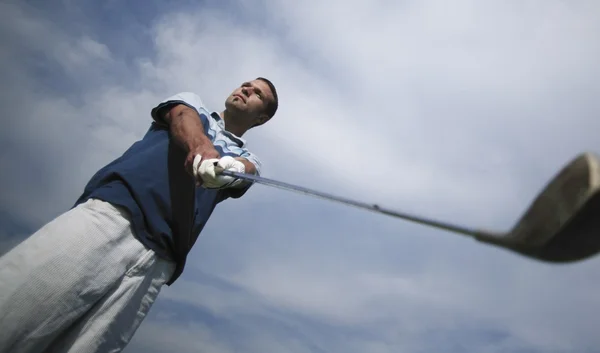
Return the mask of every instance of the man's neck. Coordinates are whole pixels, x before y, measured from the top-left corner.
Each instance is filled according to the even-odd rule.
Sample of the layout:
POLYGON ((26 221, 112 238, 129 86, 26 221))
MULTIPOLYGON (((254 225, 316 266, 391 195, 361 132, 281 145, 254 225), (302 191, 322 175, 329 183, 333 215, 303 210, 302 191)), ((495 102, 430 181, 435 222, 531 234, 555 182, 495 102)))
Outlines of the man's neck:
POLYGON ((231 118, 230 114, 229 112, 225 110, 220 113, 221 118, 224 120, 225 124, 225 130, 239 137, 242 137, 244 133, 248 130, 247 128, 238 124, 235 124, 235 120, 231 118))

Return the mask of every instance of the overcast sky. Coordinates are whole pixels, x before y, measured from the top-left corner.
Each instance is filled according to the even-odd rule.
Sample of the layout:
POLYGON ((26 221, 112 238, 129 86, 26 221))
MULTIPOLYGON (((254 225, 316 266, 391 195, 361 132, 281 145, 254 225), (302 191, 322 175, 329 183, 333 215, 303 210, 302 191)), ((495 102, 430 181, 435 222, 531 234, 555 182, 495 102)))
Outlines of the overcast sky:
MULTIPOLYGON (((263 163, 265 176, 464 225, 508 229, 559 167, 582 151, 600 151, 600 2, 547 0, 295 1, 180 1, 4 0, 0 2, 0 103, 3 109, 0 149, 0 252, 4 252, 73 204, 91 175, 143 136, 151 121, 150 109, 163 99, 181 91, 194 91, 213 110, 222 110, 226 96, 243 81, 260 76, 269 77, 279 89, 280 109, 272 122, 243 136, 263 163)), ((320 200, 256 184, 243 199, 227 201, 218 207, 189 258, 185 274, 171 287, 166 288, 125 352, 234 352, 355 353, 506 352, 583 353, 600 352, 600 257, 567 266, 550 266, 443 232, 320 200)))

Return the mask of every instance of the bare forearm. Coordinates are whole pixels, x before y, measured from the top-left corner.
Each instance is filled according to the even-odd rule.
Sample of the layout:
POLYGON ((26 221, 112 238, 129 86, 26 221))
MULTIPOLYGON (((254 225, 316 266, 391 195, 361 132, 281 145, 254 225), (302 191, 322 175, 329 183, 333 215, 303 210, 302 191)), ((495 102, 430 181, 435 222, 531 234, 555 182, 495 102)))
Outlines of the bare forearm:
POLYGON ((175 109, 165 115, 165 120, 169 125, 171 133, 175 139, 176 142, 187 152, 207 148, 212 148, 212 143, 204 132, 204 127, 196 112, 190 109, 183 109, 175 110, 175 109))
POLYGON ((215 148, 208 136, 205 134, 203 123, 195 110, 183 105, 178 105, 169 110, 164 116, 164 121, 168 124, 171 134, 178 145, 181 146, 187 155, 184 163, 184 167, 190 175, 195 175, 193 168, 195 157, 200 156, 203 160, 216 158, 220 158, 220 154, 215 148))

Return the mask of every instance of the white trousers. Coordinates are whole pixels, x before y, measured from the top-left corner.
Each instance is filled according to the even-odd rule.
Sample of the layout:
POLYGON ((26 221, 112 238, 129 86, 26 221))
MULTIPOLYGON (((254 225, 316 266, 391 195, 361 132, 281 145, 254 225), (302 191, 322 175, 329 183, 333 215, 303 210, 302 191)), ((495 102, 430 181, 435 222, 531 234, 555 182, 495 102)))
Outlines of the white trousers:
POLYGON ((119 352, 126 346, 145 317, 163 286, 169 279, 175 268, 174 263, 161 259, 135 239, 126 213, 108 203, 98 200, 91 200, 63 214, 44 226, 30 237, 0 258, 0 352, 23 353, 36 352, 119 352))

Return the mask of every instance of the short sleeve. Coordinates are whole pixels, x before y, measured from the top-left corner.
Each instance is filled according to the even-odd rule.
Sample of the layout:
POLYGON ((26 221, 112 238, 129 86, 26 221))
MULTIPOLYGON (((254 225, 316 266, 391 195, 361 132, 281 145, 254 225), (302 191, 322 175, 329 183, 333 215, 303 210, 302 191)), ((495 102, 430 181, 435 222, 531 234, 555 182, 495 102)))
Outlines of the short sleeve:
POLYGON ((179 104, 183 104, 193 109, 200 115, 200 111, 205 107, 201 99, 197 94, 190 92, 181 92, 170 97, 166 99, 161 102, 151 110, 151 115, 153 120, 158 124, 162 126, 167 125, 163 119, 164 115, 164 111, 175 105, 179 104))

